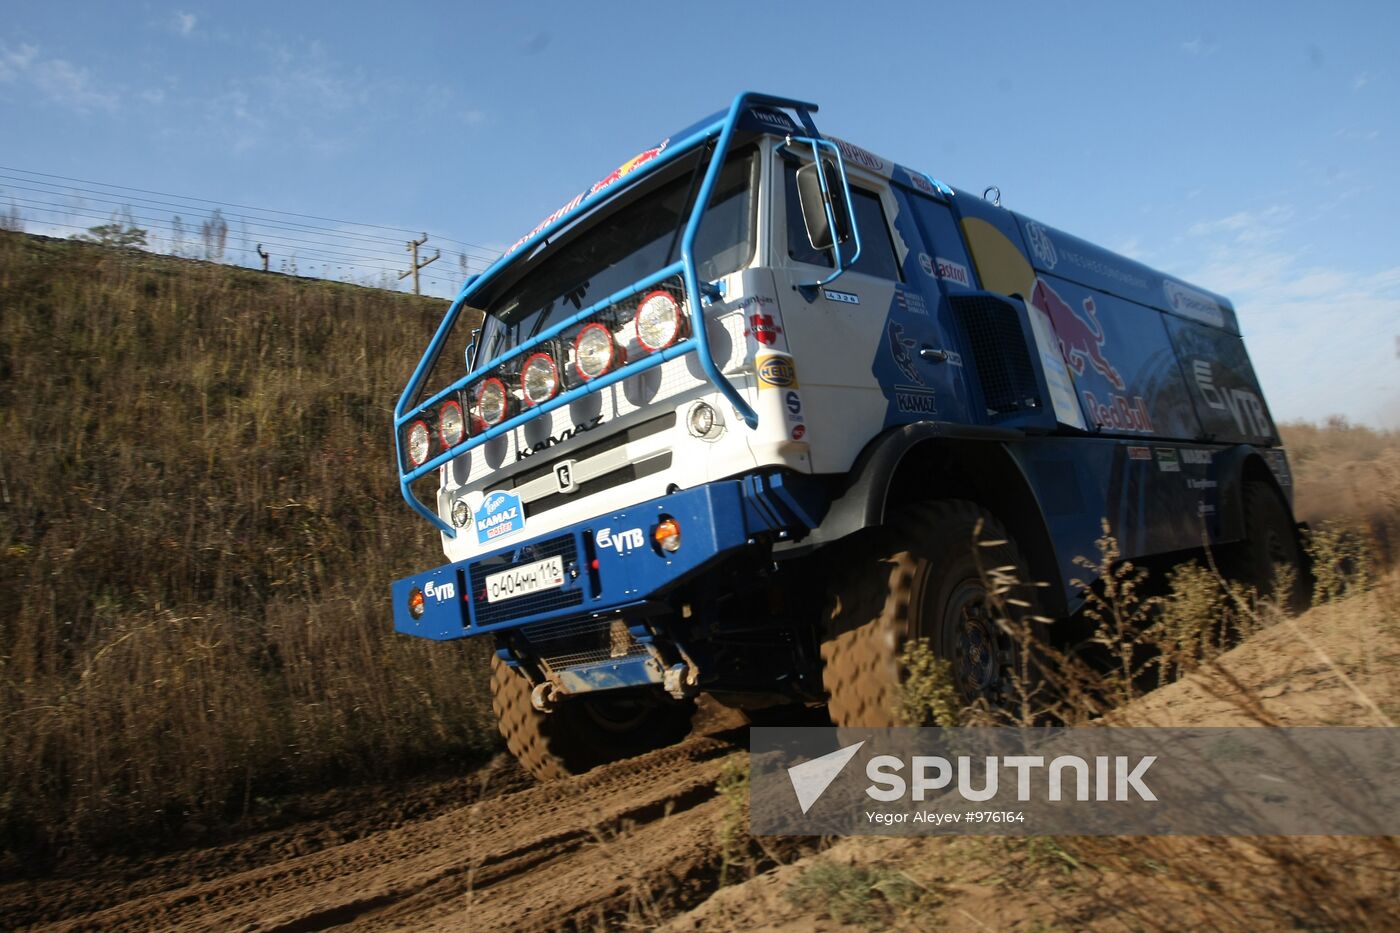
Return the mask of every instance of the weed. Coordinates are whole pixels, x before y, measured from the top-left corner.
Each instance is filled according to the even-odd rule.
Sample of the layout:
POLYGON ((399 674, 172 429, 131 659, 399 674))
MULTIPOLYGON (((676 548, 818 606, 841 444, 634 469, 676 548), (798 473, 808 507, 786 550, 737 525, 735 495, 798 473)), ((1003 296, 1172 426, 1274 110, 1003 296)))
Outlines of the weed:
POLYGON ((953 727, 960 724, 961 712, 957 688, 953 679, 951 663, 935 654, 926 638, 908 640, 901 654, 900 663, 906 675, 899 688, 899 714, 901 721, 910 726, 932 725, 942 727, 953 727))
POLYGON ((901 913, 912 910, 926 911, 936 906, 937 896, 901 872, 882 867, 851 865, 820 859, 806 869, 786 892, 787 899, 800 909, 818 912, 841 924, 853 924, 875 929, 885 928, 901 913))
POLYGON ((749 839, 747 831, 750 778, 748 763, 737 759, 725 766, 716 786, 719 795, 724 802, 724 813, 720 828, 721 862, 719 884, 723 886, 732 882, 730 871, 743 863, 752 874, 753 865, 749 850, 749 839))

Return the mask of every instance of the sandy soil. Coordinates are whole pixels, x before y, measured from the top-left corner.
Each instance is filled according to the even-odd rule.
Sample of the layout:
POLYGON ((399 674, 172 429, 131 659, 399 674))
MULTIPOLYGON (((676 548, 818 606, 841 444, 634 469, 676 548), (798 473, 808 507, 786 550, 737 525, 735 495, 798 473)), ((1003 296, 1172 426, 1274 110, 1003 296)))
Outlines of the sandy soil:
MULTIPOLYGON (((744 733, 733 716, 710 708, 692 737, 678 746, 550 785, 536 785, 504 757, 472 776, 323 798, 312 816, 219 846, 145 859, 115 859, 77 875, 0 883, 0 927, 66 930, 318 930, 341 926, 453 930, 520 930, 666 927, 675 931, 847 929, 827 904, 797 906, 792 891, 819 862, 898 872, 919 909, 881 913, 876 924, 961 930, 1062 927, 1150 928, 1151 920, 1107 905, 1147 903, 1132 872, 1097 871, 1092 885, 1062 883, 1083 859, 1055 845, 992 839, 848 839, 805 857, 791 846, 766 861, 744 849, 744 872, 768 868, 742 884, 720 887, 721 866, 734 878, 724 850, 723 827, 734 822, 734 808, 716 789, 722 774, 744 764, 744 733)), ((1140 725, 1349 724, 1380 725, 1400 720, 1400 631, 1394 592, 1376 592, 1268 629, 1224 657, 1220 672, 1193 676, 1147 696, 1122 712, 1123 722, 1140 725)), ((1394 847, 1375 852, 1351 845, 1357 872, 1378 871, 1375 889, 1390 898, 1400 888, 1394 847)), ((1206 851, 1199 840, 1171 840, 1158 856, 1206 851)), ((1262 856, 1252 849, 1231 855, 1227 844, 1211 848, 1239 862, 1262 856)), ((1165 876, 1154 882, 1158 896, 1180 882, 1165 876)), ((846 915, 848 922, 869 927, 872 918, 846 915)), ((1337 841, 1315 840, 1321 852, 1337 841)))

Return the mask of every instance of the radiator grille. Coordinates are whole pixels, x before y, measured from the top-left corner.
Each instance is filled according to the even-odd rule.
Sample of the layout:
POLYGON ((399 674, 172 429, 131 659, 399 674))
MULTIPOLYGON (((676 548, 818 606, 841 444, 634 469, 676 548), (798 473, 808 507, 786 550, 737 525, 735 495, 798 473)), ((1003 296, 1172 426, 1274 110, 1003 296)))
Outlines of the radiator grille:
POLYGON ((988 414, 1001 415, 1039 409, 1042 403, 1037 387, 1029 350, 1014 306, 990 296, 955 296, 950 300, 962 322, 969 344, 988 414))
POLYGON ((542 591, 528 595, 493 603, 487 602, 485 594, 485 577, 520 565, 531 564, 552 556, 562 556, 566 579, 571 576, 570 569, 577 571, 577 544, 573 535, 564 535, 534 543, 512 552, 478 561, 470 565, 468 572, 471 596, 475 610, 476 625, 487 625, 526 615, 579 605, 584 596, 582 587, 577 585, 542 591))

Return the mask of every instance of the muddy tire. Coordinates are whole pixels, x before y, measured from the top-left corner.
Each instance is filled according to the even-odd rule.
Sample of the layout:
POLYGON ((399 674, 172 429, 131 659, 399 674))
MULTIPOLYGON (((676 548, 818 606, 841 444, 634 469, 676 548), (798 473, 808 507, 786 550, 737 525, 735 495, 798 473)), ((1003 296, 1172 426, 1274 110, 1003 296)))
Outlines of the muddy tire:
POLYGON ((1233 547, 1232 576, 1266 595, 1273 595, 1278 581, 1278 566, 1284 567, 1292 579, 1289 593, 1283 595, 1280 602, 1292 611, 1300 611, 1308 607, 1309 585, 1301 547, 1291 514, 1282 497, 1268 482, 1245 481, 1242 487, 1242 502, 1246 538, 1233 547))
MULTIPOLYGON (((852 545, 834 562, 825 616, 826 630, 822 646, 823 676, 832 723, 844 727, 887 727, 905 725, 898 713, 901 683, 905 674, 899 659, 910 638, 927 638, 935 654, 951 663, 955 686, 964 704, 983 699, 994 708, 1010 708, 1019 654, 1015 642, 998 627, 987 603, 987 590, 979 569, 1012 566, 1021 582, 1029 581, 1025 565, 1002 525, 974 503, 958 500, 945 500, 906 506, 898 518, 852 545), (981 521, 981 541, 1003 541, 1002 546, 974 548, 974 530, 981 521)), ((1030 600, 1034 590, 1019 586, 1015 598, 1030 600)), ((1008 606, 1017 620, 1034 610, 1008 606)))
POLYGON ((546 781, 584 772, 603 764, 627 758, 676 743, 689 733, 695 704, 634 692, 565 699, 548 715, 536 711, 531 702, 531 686, 528 680, 493 654, 491 685, 493 710, 509 751, 537 780, 546 781))

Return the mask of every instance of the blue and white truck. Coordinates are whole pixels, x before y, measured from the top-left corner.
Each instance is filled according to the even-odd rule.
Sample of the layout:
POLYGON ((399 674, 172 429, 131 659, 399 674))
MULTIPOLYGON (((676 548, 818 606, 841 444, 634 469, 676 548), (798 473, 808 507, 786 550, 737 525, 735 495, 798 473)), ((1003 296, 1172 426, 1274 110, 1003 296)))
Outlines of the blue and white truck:
POLYGON ((1092 554, 1106 519, 1126 559, 1189 553, 1209 543, 1262 583, 1276 563, 1298 564, 1288 464, 1227 300, 817 130, 812 103, 744 92, 728 108, 647 149, 573 198, 466 285, 451 305, 395 408, 400 484, 407 503, 438 529, 448 563, 393 583, 395 629, 427 639, 492 638, 494 705, 509 749, 541 780, 570 773, 679 739, 701 692, 749 713, 825 705, 837 726, 894 724, 903 643, 924 637, 949 664, 965 701, 1006 702, 1019 649, 994 618, 972 544, 974 530, 1003 543, 980 558, 1049 585, 1035 591, 1038 613, 1064 618, 1082 604, 1074 557, 1092 554))

